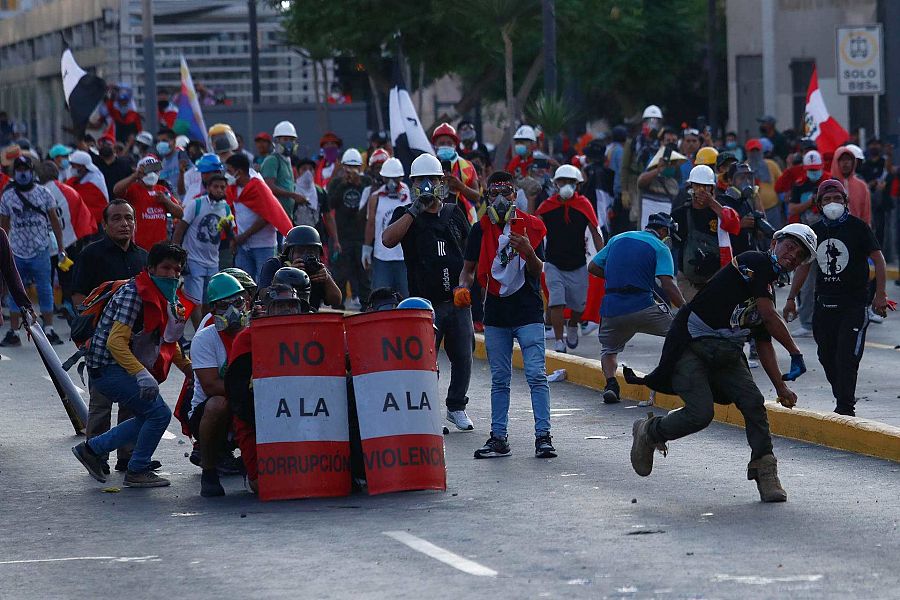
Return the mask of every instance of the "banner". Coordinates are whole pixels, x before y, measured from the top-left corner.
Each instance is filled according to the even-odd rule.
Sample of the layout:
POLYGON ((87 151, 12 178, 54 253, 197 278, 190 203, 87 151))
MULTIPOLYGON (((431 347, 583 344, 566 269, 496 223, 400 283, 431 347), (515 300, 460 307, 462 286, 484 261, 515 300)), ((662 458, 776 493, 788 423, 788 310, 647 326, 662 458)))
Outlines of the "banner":
POLYGON ((83 70, 76 61, 70 49, 66 49, 61 56, 61 70, 65 99, 76 131, 84 131, 92 114, 105 97, 107 85, 104 80, 83 70))
POLYGON ((399 159, 403 165, 405 172, 409 173, 411 163, 415 158, 424 153, 432 153, 433 149, 429 139, 424 130, 403 80, 398 60, 395 60, 393 72, 394 85, 389 94, 389 119, 391 139, 395 157, 399 159))

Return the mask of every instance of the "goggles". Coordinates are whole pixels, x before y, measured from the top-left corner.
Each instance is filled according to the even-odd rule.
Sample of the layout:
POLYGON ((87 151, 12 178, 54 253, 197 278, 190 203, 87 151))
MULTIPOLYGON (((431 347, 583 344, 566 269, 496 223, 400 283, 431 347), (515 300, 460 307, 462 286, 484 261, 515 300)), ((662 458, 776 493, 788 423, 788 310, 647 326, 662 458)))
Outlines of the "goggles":
POLYGON ((513 193, 514 188, 511 184, 503 182, 505 183, 495 183, 490 185, 488 189, 488 195, 491 197, 503 196, 507 196, 513 193))

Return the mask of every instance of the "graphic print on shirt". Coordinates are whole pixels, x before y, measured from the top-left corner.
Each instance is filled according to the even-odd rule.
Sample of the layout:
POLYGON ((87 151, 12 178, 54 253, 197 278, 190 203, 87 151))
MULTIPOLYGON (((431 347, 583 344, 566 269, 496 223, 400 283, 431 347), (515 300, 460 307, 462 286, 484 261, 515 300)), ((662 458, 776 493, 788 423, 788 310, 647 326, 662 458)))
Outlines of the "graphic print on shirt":
POLYGON ((354 187, 348 187, 343 194, 343 203, 346 208, 354 211, 358 210, 360 202, 361 194, 360 190, 354 187))
POLYGON ((198 241, 202 243, 218 243, 219 235, 218 228, 218 224, 221 218, 220 216, 214 213, 208 213, 198 223, 196 236, 198 241))
POLYGON ((826 281, 838 281, 840 274, 844 271, 848 264, 849 260, 849 251, 847 247, 841 240, 834 238, 828 238, 817 246, 817 261, 826 281))

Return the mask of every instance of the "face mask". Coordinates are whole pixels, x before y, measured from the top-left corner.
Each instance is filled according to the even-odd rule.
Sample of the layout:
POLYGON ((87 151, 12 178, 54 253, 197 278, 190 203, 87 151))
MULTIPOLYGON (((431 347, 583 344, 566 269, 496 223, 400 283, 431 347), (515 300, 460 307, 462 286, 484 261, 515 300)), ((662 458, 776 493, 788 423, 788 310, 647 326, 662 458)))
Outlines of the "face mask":
POLYGON ((572 184, 567 184, 559 187, 559 195, 562 199, 567 200, 573 197, 575 192, 575 188, 572 184))
POLYGON ((171 151, 171 145, 167 142, 159 142, 156 146, 157 153, 161 156, 167 156, 171 151))
POLYGON ((476 132, 473 130, 467 129, 460 132, 460 136, 461 140, 466 141, 474 141, 476 138, 476 132))
POLYGON ((294 142, 285 142, 280 144, 281 148, 281 153, 285 156, 292 156, 294 149, 294 142))
POLYGON ((386 183, 386 188, 389 194, 395 194, 398 190, 398 182, 395 180, 388 180, 386 183))
POLYGON ((32 185, 34 179, 34 175, 33 171, 15 171, 15 181, 18 187, 28 187, 32 185))
POLYGON ((216 330, 221 332, 236 329, 241 327, 245 327, 248 323, 248 318, 247 313, 234 306, 230 306, 223 315, 215 315, 214 320, 216 330))
POLYGON ((167 300, 172 304, 175 304, 177 300, 176 293, 181 282, 181 277, 160 277, 151 275, 151 278, 156 286, 167 300))
POLYGON ((527 156, 528 149, 527 145, 523 144, 515 144, 514 149, 517 156, 522 157, 527 156))
POLYGON ((143 183, 149 186, 154 186, 159 180, 159 173, 149 173, 142 178, 143 183))
POLYGON ((512 206, 512 202, 506 198, 501 196, 494 200, 491 205, 492 211, 489 211, 489 217, 492 222, 496 224, 501 224, 505 223, 508 214, 512 206))
POLYGON ((234 185, 236 184, 236 180, 235 176, 229 173, 225 174, 226 181, 228 185, 234 185))
POLYGON ((61 168, 65 170, 69 168, 71 164, 69 160, 64 158, 61 162, 61 168))
POLYGON ((836 202, 832 202, 825 205, 822 209, 824 216, 828 219, 834 221, 839 220, 844 214, 846 210, 844 205, 836 202))
POLYGON ((424 179, 413 188, 414 199, 422 199, 424 203, 429 203, 434 200, 436 191, 435 192, 435 187, 430 179, 424 179))
POLYGON ((726 144, 726 148, 730 150, 733 150, 737 148, 737 142, 735 141, 728 141, 726 144))
POLYGON ((333 163, 337 160, 338 156, 338 148, 334 147, 324 148, 323 152, 325 160, 329 163, 333 163))
POLYGON ((769 254, 773 267, 773 269, 776 274, 780 274, 782 270, 782 266, 778 262, 778 257, 772 249, 769 254))
POLYGON ((810 181, 815 182, 821 178, 822 174, 822 170, 807 170, 807 176, 810 181))
POLYGON ((437 149, 436 153, 437 157, 441 160, 452 161, 456 156, 456 150, 452 147, 446 146, 442 146, 437 149))

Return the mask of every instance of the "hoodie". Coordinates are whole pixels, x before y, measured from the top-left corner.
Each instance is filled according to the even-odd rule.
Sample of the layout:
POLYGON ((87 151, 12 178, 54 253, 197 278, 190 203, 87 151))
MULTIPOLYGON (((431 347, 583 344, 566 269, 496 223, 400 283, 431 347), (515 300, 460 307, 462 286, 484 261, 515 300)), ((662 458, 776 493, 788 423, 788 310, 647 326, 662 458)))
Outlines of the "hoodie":
POLYGON ((838 147, 835 152, 831 166, 831 177, 841 181, 848 193, 850 214, 859 218, 870 226, 872 225, 870 192, 864 180, 856 174, 856 160, 851 151, 845 147, 838 147), (850 175, 846 178, 843 177, 838 163, 840 158, 845 155, 850 155, 854 162, 850 175))

